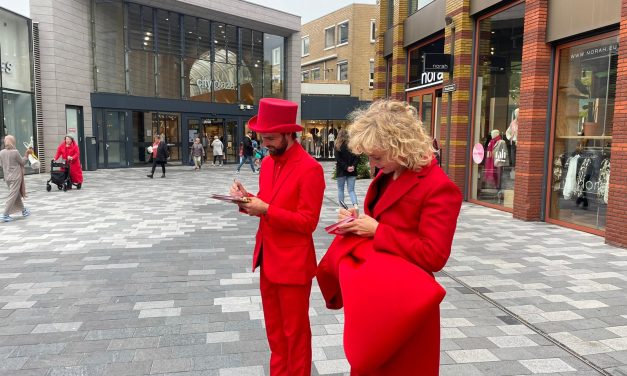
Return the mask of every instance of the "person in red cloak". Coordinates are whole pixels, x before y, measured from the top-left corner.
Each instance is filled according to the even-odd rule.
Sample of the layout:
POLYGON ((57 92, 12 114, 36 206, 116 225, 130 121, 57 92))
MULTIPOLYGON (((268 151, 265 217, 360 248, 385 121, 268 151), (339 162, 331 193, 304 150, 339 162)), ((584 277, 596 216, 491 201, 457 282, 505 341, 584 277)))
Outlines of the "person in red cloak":
MULTIPOLYGON (((54 160, 58 160, 60 158, 64 159, 70 166, 70 179, 72 183, 76 185, 79 190, 81 188, 83 181, 83 176, 80 161, 80 153, 79 148, 73 137, 68 134, 58 147, 55 155, 54 160)), ((71 185, 68 189, 72 189, 71 185)))
POLYGON ((339 226, 340 230, 318 267, 317 279, 328 309, 344 308, 344 349, 351 368, 351 375, 386 376, 408 375, 437 376, 439 372, 440 338, 439 305, 446 293, 432 275, 443 268, 449 257, 462 200, 461 192, 438 165, 430 137, 426 135, 414 108, 405 102, 393 100, 382 100, 373 103, 367 110, 358 110, 349 129, 349 149, 356 154, 365 153, 379 172, 368 189, 364 204, 365 214, 358 215, 355 208, 340 209, 340 220, 356 218, 339 226))
POLYGON ((259 104, 258 114, 249 121, 249 128, 258 133, 270 155, 263 159, 259 177, 259 191, 257 195, 249 194, 239 181, 234 182, 230 189, 230 195, 249 197, 248 203, 239 203, 241 212, 260 217, 253 257, 253 271, 260 266, 260 289, 267 335, 271 353, 270 362, 270 376, 307 376, 311 375, 312 355, 312 337, 308 313, 312 280, 316 271, 316 260, 313 234, 318 223, 324 194, 325 182, 322 166, 306 152, 296 140, 296 132, 302 131, 302 126, 296 124, 298 104, 285 100, 272 98, 262 98, 259 104))

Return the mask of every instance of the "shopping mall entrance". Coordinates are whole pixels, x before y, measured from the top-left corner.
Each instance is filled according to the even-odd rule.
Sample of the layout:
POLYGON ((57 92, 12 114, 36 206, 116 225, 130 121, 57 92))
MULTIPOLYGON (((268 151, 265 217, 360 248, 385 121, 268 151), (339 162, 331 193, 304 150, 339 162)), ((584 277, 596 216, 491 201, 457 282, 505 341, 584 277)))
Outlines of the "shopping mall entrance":
POLYGON ((225 118, 213 116, 199 115, 183 115, 183 133, 186 137, 185 146, 184 150, 182 150, 183 160, 191 165, 191 148, 195 138, 200 138, 202 143, 207 145, 206 150, 206 159, 213 162, 213 153, 210 145, 216 136, 221 140, 224 146, 223 154, 227 156, 223 163, 233 163, 239 160, 238 152, 239 144, 238 130, 240 121, 236 118, 225 118), (207 141, 202 141, 204 137, 207 141))

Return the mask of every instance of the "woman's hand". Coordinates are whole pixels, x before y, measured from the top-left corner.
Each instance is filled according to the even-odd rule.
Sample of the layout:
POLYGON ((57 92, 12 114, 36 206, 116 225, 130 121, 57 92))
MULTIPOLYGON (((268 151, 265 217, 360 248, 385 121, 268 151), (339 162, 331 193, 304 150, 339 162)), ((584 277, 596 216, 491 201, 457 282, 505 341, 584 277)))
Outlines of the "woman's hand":
MULTIPOLYGON (((356 234, 356 235, 364 237, 374 237, 379 223, 373 218, 367 215, 363 214, 355 220, 345 224, 338 226, 343 232, 356 234)), ((340 212, 343 210, 345 209, 341 209, 340 212)))
POLYGON ((357 218, 358 217, 358 213, 357 209, 353 208, 346 209, 340 208, 338 212, 338 222, 348 217, 353 217, 357 218))

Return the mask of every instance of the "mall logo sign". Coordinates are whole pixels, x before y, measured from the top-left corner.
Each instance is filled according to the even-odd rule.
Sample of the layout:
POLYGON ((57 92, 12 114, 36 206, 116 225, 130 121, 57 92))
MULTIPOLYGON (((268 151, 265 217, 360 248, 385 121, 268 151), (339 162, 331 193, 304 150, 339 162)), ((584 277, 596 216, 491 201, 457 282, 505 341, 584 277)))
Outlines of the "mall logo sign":
POLYGON ((8 74, 12 73, 13 65, 12 63, 5 61, 4 62, 0 62, 0 73, 3 73, 8 74))
POLYGON ((236 84, 232 82, 228 82, 216 80, 212 80, 203 77, 203 78, 195 80, 197 85, 199 87, 197 88, 211 90, 213 87, 213 90, 236 90, 236 84))

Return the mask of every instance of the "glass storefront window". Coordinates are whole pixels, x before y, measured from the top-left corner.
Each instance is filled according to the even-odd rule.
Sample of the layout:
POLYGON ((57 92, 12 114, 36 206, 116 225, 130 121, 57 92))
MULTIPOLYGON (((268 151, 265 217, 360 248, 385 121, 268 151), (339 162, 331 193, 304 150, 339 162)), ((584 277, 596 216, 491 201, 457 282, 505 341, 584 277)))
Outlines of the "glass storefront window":
POLYGON ((124 7, 122 1, 104 1, 100 0, 95 2, 95 31, 94 35, 95 41, 95 55, 94 60, 96 67, 96 88, 98 92, 125 93, 124 50, 124 7))
POLYGON ((439 38, 437 40, 413 49, 409 51, 408 68, 408 74, 407 87, 411 88, 432 85, 441 84, 444 76, 442 72, 423 72, 423 55, 426 53, 444 53, 444 38, 439 38))
POLYGON ((303 127, 303 131, 301 135, 301 144, 306 151, 315 158, 334 158, 333 144, 339 130, 343 128, 346 129, 350 123, 345 120, 308 120, 302 122, 303 127), (329 134, 333 133, 334 137, 329 138, 329 134))
POLYGON ((30 36, 30 29, 28 20, 12 13, 0 11, 0 86, 6 88, 22 91, 32 92, 31 83, 30 36))
POLYGON ((180 78, 180 71, 181 67, 180 59, 178 56, 167 54, 158 54, 158 86, 157 88, 158 96, 164 98, 170 98, 177 99, 181 97, 180 78))
POLYGON ((129 90, 129 94, 139 96, 144 96, 155 97, 155 73, 154 53, 152 52, 138 51, 132 50, 128 52, 129 70, 129 81, 130 86, 129 90))
MULTIPOLYGON (((195 101, 212 102, 212 78, 211 68, 212 64, 209 60, 190 58, 186 58, 184 62, 184 78, 185 98, 195 101)), ((210 57, 207 54, 207 59, 210 57)))
POLYGON ((577 225, 599 230, 605 229, 610 169, 610 157, 615 99, 618 53, 618 36, 611 36, 604 38, 558 49, 558 74, 556 89, 555 121, 553 139, 552 167, 550 171, 550 191, 549 218, 577 225))
POLYGON ((33 119, 32 96, 30 93, 13 92, 5 89, 2 92, 3 101, 2 106, 4 121, 4 129, 1 136, 8 134, 16 137, 16 144, 21 153, 24 151, 23 142, 29 143, 33 136, 33 119))
POLYGON ((268 34, 264 34, 263 52, 264 70, 263 74, 264 78, 264 97, 284 98, 284 91, 283 87, 284 77, 284 37, 268 34))
POLYGON ((164 139, 168 146, 170 155, 170 161, 177 161, 181 159, 181 147, 182 145, 180 135, 180 114, 176 113, 162 113, 152 112, 152 134, 159 134, 163 140, 164 139))
POLYGON ((516 146, 517 139, 523 35, 525 3, 508 8, 479 21, 477 27, 477 57, 473 128, 473 159, 471 177, 471 199, 506 208, 513 208, 516 146))

